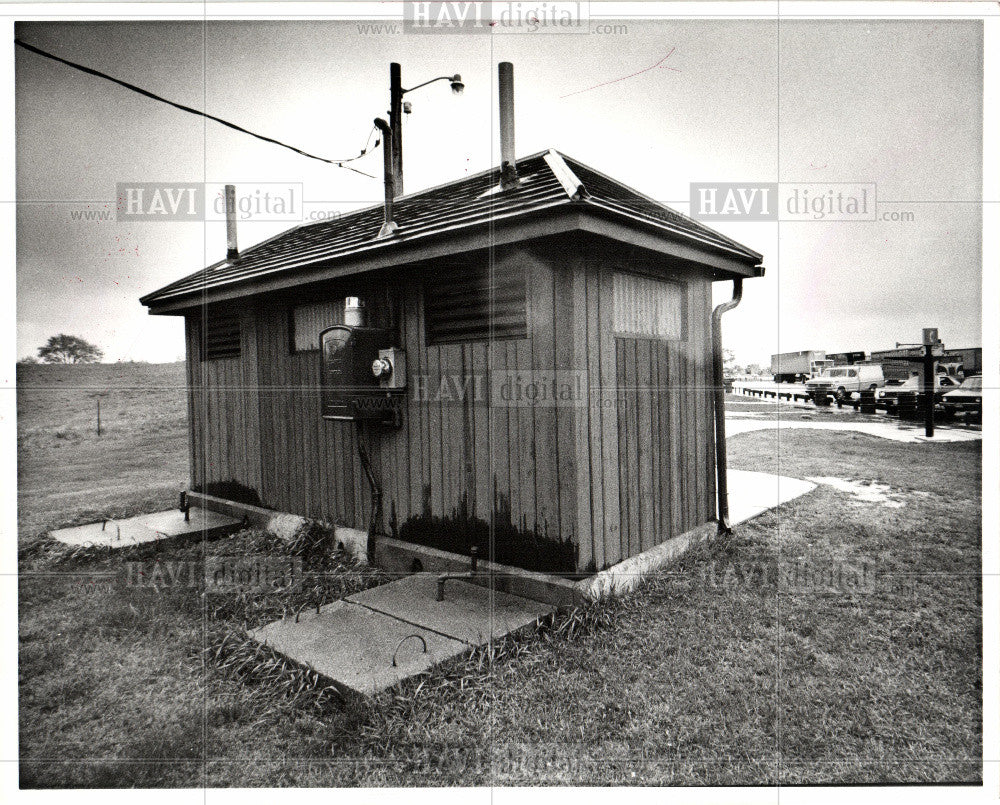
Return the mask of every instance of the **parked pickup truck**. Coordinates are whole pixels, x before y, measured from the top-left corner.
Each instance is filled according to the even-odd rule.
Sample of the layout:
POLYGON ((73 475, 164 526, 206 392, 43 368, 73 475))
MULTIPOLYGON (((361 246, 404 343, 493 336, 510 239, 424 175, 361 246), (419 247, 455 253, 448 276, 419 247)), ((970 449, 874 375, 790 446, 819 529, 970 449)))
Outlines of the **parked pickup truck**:
MULTIPOLYGON (((876 406, 885 408, 888 413, 893 413, 898 410, 900 398, 907 396, 917 397, 923 392, 923 380, 918 376, 913 376, 900 385, 886 387, 878 391, 876 395, 876 406)), ((940 402, 946 392, 956 389, 959 385, 957 380, 947 375, 937 374, 935 378, 935 388, 934 395, 936 404, 940 402)))
POLYGON ((843 402, 848 401, 852 393, 881 388, 885 385, 881 365, 858 364, 850 366, 832 367, 824 370, 821 376, 806 381, 806 390, 817 405, 828 405, 831 397, 843 402))

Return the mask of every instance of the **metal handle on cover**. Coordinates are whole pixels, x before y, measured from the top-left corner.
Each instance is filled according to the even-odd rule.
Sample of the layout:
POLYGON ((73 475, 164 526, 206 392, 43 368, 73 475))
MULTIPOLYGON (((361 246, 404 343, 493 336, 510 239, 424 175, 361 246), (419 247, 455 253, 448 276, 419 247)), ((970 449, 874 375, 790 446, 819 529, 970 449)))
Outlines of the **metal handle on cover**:
POLYGON ((403 637, 397 645, 393 653, 391 665, 393 667, 397 667, 397 662, 396 657, 401 646, 409 639, 415 637, 421 641, 423 648, 423 654, 428 652, 426 641, 420 634, 414 633, 403 637))

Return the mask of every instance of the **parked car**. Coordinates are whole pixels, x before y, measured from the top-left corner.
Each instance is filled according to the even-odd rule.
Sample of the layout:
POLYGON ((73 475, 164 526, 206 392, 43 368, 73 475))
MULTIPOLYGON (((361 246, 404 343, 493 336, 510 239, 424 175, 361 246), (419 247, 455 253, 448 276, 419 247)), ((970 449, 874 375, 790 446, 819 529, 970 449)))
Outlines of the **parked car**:
POLYGON ((806 390, 817 405, 828 404, 830 395, 842 402, 848 401, 853 393, 865 390, 875 390, 884 386, 885 382, 881 366, 872 364, 858 364, 860 365, 834 367, 824 370, 821 376, 806 381, 806 390))
POLYGON ((941 399, 941 404, 946 414, 953 416, 961 414, 970 414, 974 416, 982 416, 982 376, 977 375, 966 378, 958 388, 944 393, 941 399))
MULTIPOLYGON (((898 409, 901 398, 908 396, 916 398, 923 392, 923 381, 920 376, 914 375, 900 385, 881 388, 876 394, 876 406, 885 408, 888 413, 895 413, 898 409)), ((949 375, 937 374, 935 378, 934 388, 935 404, 940 403, 945 393, 958 387, 958 381, 949 375)))

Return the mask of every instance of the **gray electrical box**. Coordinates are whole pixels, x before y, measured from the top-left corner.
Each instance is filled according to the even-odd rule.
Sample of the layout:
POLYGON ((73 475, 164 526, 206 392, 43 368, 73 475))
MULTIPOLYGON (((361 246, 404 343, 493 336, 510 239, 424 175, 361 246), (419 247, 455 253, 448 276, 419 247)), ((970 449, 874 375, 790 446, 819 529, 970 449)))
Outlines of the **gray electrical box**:
MULTIPOLYGON (((321 360, 321 402, 323 418, 332 420, 367 421, 382 424, 398 424, 400 420, 402 389, 405 385, 405 363, 400 374, 402 387, 383 385, 381 377, 374 373, 375 365, 380 361, 382 353, 393 353, 393 333, 388 329, 337 325, 320 332, 321 360)), ((394 366, 386 377, 391 378, 395 370, 394 366)))
POLYGON ((378 357, 372 364, 372 375, 377 378, 380 388, 390 390, 401 391, 406 388, 406 368, 405 351, 395 347, 380 349, 378 357))

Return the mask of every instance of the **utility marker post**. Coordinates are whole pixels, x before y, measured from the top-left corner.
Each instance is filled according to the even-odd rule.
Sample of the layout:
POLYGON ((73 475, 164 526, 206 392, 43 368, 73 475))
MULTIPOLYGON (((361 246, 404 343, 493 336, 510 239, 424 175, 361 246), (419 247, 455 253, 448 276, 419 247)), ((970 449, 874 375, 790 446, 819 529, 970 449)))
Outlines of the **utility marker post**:
POLYGON ((923 369, 924 416, 925 424, 925 435, 932 438, 934 434, 934 410, 935 404, 934 397, 935 375, 935 359, 932 351, 934 346, 928 344, 924 344, 923 369))
POLYGON ((934 436, 934 418, 936 369, 937 357, 943 354, 943 345, 938 337, 938 328, 923 328, 922 344, 906 344, 896 343, 897 348, 902 347, 922 347, 924 353, 918 357, 910 357, 905 360, 922 363, 923 371, 922 393, 923 397, 925 432, 926 437, 930 438, 934 436))

